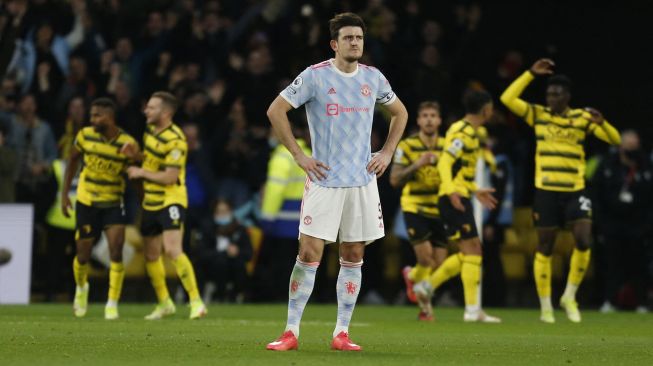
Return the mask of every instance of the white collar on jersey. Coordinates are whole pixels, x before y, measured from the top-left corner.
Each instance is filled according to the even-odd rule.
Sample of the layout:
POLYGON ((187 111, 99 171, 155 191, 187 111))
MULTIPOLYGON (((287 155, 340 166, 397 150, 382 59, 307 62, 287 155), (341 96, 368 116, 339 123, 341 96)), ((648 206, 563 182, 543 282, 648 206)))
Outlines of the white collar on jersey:
POLYGON ((347 73, 344 72, 337 68, 336 64, 335 66, 335 61, 333 58, 329 60, 332 66, 333 66, 333 70, 340 75, 346 77, 353 77, 357 74, 359 70, 359 66, 357 62, 356 68, 353 72, 347 73))

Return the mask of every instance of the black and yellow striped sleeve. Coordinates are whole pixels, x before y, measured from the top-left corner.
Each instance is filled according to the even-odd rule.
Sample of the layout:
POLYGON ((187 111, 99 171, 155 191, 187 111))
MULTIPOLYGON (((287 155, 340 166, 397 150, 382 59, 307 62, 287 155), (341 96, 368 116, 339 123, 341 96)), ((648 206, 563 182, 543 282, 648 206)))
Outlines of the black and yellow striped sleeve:
POLYGON ((74 140, 74 147, 79 151, 83 153, 85 152, 85 151, 84 147, 85 143, 84 135, 82 130, 79 130, 74 140))
POLYGON ((537 105, 531 104, 520 98, 521 95, 528 85, 534 80, 534 76, 530 71, 526 71, 511 84, 504 92, 501 96, 500 99, 503 104, 516 115, 523 119, 527 123, 531 126, 534 124, 536 112, 537 105))
POLYGON ((587 128, 588 132, 592 134, 596 137, 612 145, 619 145, 621 142, 621 137, 619 131, 606 120, 599 125, 595 123, 590 122, 587 128))
POLYGON ((161 165, 162 168, 171 167, 180 168, 186 164, 187 152, 187 145, 186 141, 179 139, 175 139, 170 141, 166 144, 167 153, 166 151, 165 156, 163 163, 161 165))

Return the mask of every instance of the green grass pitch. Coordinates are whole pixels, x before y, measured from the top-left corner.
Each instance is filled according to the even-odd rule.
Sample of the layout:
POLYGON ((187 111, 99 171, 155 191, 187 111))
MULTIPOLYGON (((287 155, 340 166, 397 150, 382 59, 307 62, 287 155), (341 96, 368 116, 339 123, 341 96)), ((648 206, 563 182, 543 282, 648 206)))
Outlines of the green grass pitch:
POLYGON ((329 350, 337 306, 309 304, 302 323, 299 351, 277 353, 265 350, 265 345, 279 336, 285 324, 285 305, 210 306, 209 317, 198 321, 187 320, 188 308, 180 306, 175 316, 161 321, 148 322, 141 319, 153 306, 125 304, 120 306, 121 320, 111 322, 103 320, 103 305, 91 305, 86 319, 73 318, 71 305, 0 306, 0 365, 196 365, 403 365, 599 365, 653 365, 653 315, 626 313, 606 315, 591 311, 583 312, 583 324, 571 324, 561 312, 556 312, 558 322, 553 325, 541 324, 535 310, 493 310, 493 314, 503 317, 504 324, 463 324, 461 309, 436 309, 437 322, 421 324, 415 320, 416 310, 411 307, 357 306, 350 331, 353 340, 363 346, 363 353, 342 353, 329 350))

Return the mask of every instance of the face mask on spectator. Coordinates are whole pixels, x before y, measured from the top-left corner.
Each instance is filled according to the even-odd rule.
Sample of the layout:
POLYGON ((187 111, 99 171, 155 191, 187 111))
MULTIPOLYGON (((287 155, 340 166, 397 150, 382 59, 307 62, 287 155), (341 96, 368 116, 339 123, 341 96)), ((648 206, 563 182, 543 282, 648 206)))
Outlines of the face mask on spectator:
POLYGON ((233 216, 231 215, 227 215, 229 216, 215 216, 214 219, 215 224, 222 226, 227 225, 231 223, 233 219, 233 216))

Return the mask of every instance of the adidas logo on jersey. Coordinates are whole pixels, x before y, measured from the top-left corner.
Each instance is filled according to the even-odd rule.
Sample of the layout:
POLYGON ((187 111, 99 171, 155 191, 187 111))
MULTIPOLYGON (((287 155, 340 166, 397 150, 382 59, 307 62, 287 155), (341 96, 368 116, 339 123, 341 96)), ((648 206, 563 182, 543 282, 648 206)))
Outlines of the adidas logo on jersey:
POLYGON ((329 95, 334 94, 336 94, 336 90, 334 88, 330 88, 328 92, 329 95))

